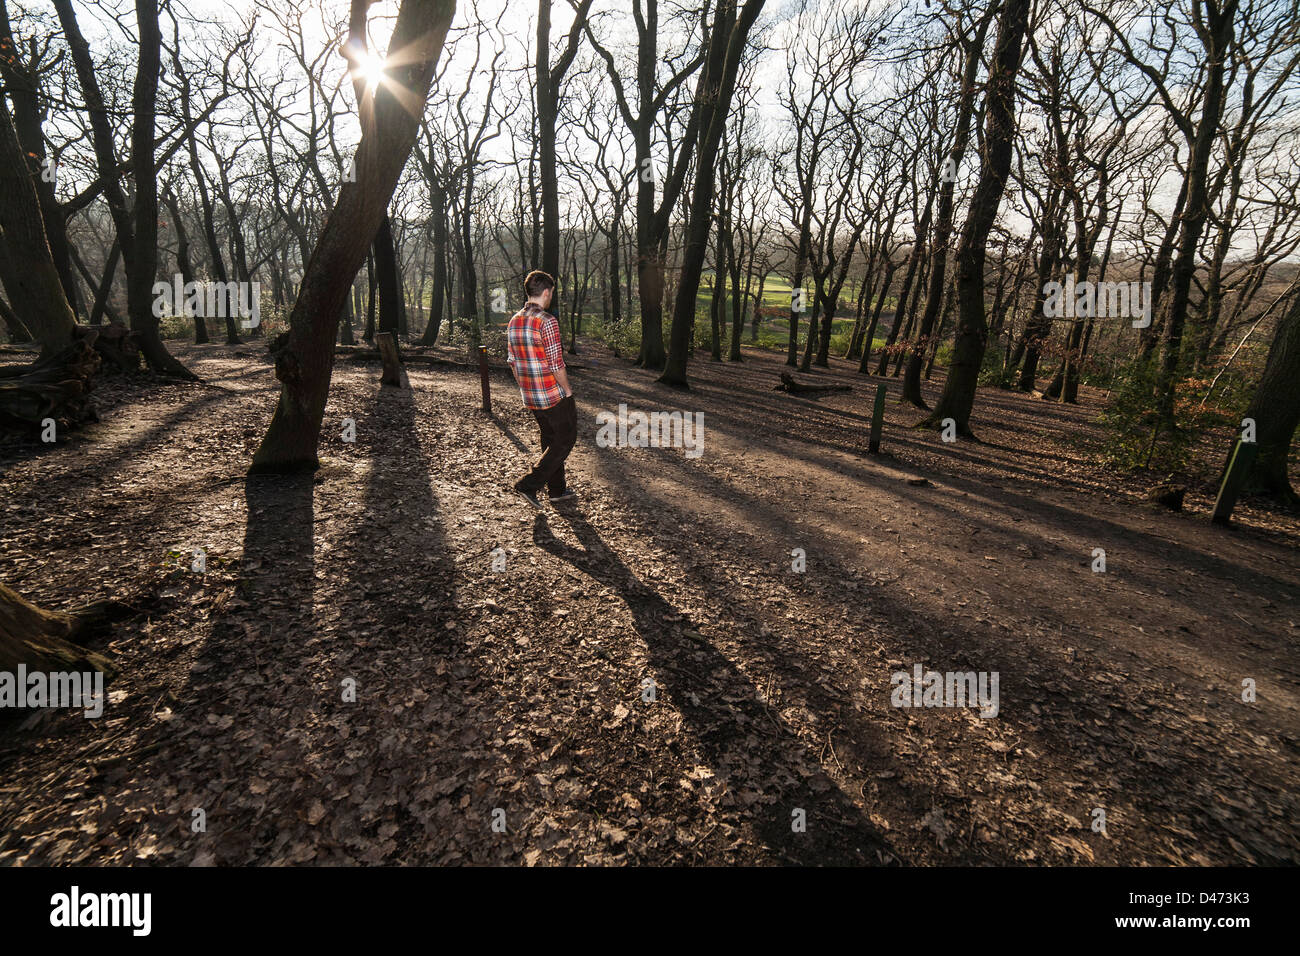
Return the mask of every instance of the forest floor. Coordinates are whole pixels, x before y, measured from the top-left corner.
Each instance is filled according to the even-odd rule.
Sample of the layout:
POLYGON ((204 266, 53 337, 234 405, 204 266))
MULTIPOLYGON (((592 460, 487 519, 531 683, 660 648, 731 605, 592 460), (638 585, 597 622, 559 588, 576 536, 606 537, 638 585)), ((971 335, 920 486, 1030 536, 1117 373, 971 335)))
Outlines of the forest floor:
POLYGON ((505 374, 493 373, 494 418, 483 414, 473 368, 411 365, 412 391, 380 389, 378 365, 339 361, 326 415, 323 468, 314 478, 244 478, 279 391, 261 344, 175 348, 203 383, 107 382, 99 395, 103 421, 57 446, 11 446, 0 452, 0 580, 52 609, 115 597, 133 608, 101 645, 122 668, 101 719, 50 711, 0 725, 0 864, 528 863, 1205 864, 1300 862, 1300 522, 1245 504, 1231 530, 1210 525, 1211 488, 1192 488, 1182 515, 1142 501, 1151 480, 1122 476, 1097 465, 1099 394, 1085 390, 1079 407, 984 389, 973 420, 981 445, 908 428, 920 415, 890 400, 881 457, 864 454, 874 384, 841 362, 802 380, 853 387, 813 399, 774 392, 782 357, 748 350, 742 364, 692 362, 693 391, 672 392, 601 347, 585 344, 575 372, 580 438, 569 468, 578 503, 537 513, 508 490, 536 451, 536 429, 505 374), (598 410, 703 411, 705 451, 595 447, 598 410), (913 670, 997 672, 999 709, 891 706, 891 675, 913 670), (193 549, 204 549, 206 572, 190 571, 193 549), (343 442, 344 418, 356 421, 356 442, 343 442), (1106 572, 1094 572, 1094 548, 1105 549, 1106 572))

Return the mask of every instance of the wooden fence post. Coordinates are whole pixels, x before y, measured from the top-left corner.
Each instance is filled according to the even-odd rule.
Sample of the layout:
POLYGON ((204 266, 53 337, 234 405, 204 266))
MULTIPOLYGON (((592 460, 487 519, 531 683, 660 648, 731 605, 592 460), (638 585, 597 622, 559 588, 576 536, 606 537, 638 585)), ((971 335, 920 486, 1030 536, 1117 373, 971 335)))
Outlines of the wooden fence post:
POLYGON ((478 350, 479 356, 479 367, 481 380, 482 400, 482 406, 484 411, 490 415, 492 411, 490 393, 489 370, 486 357, 486 346, 480 346, 478 350))
POLYGON ((886 385, 882 382, 878 387, 871 421, 869 445, 869 454, 875 455, 879 453, 881 441, 881 432, 886 399, 886 385))
POLYGON ((1254 442, 1245 442, 1238 438, 1218 493, 1212 518, 1213 523, 1224 525, 1228 524, 1247 477, 1255 461, 1258 451, 1258 445, 1254 442))

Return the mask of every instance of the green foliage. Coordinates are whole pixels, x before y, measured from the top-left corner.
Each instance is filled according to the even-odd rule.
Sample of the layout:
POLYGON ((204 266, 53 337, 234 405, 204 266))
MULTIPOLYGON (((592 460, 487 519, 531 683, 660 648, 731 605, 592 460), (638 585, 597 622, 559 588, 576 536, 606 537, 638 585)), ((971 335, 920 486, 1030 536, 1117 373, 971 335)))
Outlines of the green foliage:
POLYGON ((639 354, 641 338, 640 321, 635 319, 618 322, 605 322, 601 316, 588 316, 584 321, 584 333, 615 350, 622 356, 635 358, 639 354))
POLYGON ((842 323, 836 319, 833 323, 833 329, 830 341, 830 354, 834 356, 844 356, 849 348, 852 336, 853 322, 842 323))
POLYGON ((985 351, 978 379, 978 386, 995 386, 1004 384, 1004 363, 1006 359, 1006 351, 1000 344, 990 342, 985 351))
POLYGON ((1158 471, 1177 471, 1187 463, 1187 443, 1166 423, 1161 422, 1155 408, 1156 369, 1150 365, 1130 367, 1128 376, 1120 381, 1112 392, 1109 404, 1099 418, 1105 429, 1104 459, 1113 466, 1125 471, 1137 471, 1153 468, 1158 471))
POLYGON ((1176 384, 1173 423, 1163 420, 1156 409, 1157 368, 1153 363, 1145 366, 1133 365, 1111 393, 1109 404, 1099 418, 1105 429, 1104 459, 1111 465, 1125 471, 1144 471, 1172 473, 1185 471, 1199 442, 1213 431, 1220 429, 1232 419, 1220 406, 1200 404, 1209 382, 1196 379, 1183 379, 1176 384))
MULTIPOLYGON (((162 339, 179 340, 191 339, 194 334, 194 323, 193 319, 181 316, 169 316, 159 319, 159 332, 162 339)), ((209 336, 212 332, 211 324, 209 327, 209 336)))
MULTIPOLYGON (((694 327, 694 348, 707 350, 711 348, 712 340, 712 322, 708 305, 697 309, 694 327)), ((720 343, 724 352, 726 347, 721 340, 725 339, 725 335, 720 335, 720 343)))

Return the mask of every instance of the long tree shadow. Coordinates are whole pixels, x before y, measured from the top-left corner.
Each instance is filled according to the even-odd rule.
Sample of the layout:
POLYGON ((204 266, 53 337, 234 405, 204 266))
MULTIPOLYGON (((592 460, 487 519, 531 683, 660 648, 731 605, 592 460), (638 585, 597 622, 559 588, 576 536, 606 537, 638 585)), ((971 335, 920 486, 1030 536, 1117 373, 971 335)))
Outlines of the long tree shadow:
POLYGON ((242 864, 274 856, 284 819, 300 809, 295 803, 261 798, 262 778, 274 794, 275 780, 264 768, 297 766, 307 755, 294 730, 302 711, 293 693, 303 680, 299 666, 304 650, 315 642, 315 479, 311 474, 247 477, 244 487, 247 516, 240 580, 236 595, 191 664, 188 682, 175 696, 175 717, 166 724, 150 724, 161 743, 160 752, 136 773, 157 789, 176 788, 183 808, 204 810, 205 830, 191 838, 196 856, 212 862, 242 864))
MULTIPOLYGON (((1142 555, 1133 557, 1126 572, 1148 588, 1160 588, 1158 577, 1145 574, 1144 569, 1171 563, 1181 572, 1231 577, 1236 586, 1268 601, 1289 592, 1292 582, 1257 568, 1251 568, 1200 548, 1192 532, 1178 524, 1168 526, 1171 533, 1184 531, 1177 549, 1170 549, 1167 541, 1100 513, 1087 513, 1030 492, 1040 487, 1049 491, 1062 488, 1092 497, 1096 491, 1084 481, 1053 474, 1049 483, 1031 469, 1004 461, 996 466, 1008 474, 993 479, 928 468, 924 471, 986 506, 990 515, 1029 519, 1062 534, 1075 535, 1081 522, 1091 524, 1098 537, 1120 554, 1118 542, 1124 542, 1123 551, 1142 555), (1022 489, 1017 477, 1030 484, 1022 489)), ((741 399, 727 395, 724 409, 708 408, 708 430, 726 435, 743 447, 754 442, 753 423, 762 410, 755 406, 745 413, 741 399)), ((763 436, 762 447, 783 452, 775 443, 788 440, 807 449, 807 461, 817 464, 819 451, 853 452, 861 449, 789 428, 772 428, 763 436)), ((957 503, 892 482, 887 483, 888 493, 951 521, 959 510, 957 503)), ((962 445, 935 447, 904 434, 906 430, 894 429, 889 440, 899 451, 899 464, 907 465, 907 450, 922 444, 925 450, 958 462, 965 456, 975 460, 962 445)), ((861 480, 865 489, 881 483, 884 477, 869 460, 836 462, 836 469, 846 476, 861 480)), ((613 385, 593 380, 587 388, 594 401, 611 405, 620 395, 613 385)), ((649 399, 648 407, 657 407, 661 398, 648 387, 621 392, 623 402, 630 391, 649 399)), ((1010 538, 1014 535, 1011 524, 1003 519, 997 525, 999 533, 1010 538)), ((1034 545, 1043 544, 1038 534, 1022 533, 1024 543, 1034 545)), ((966 514, 959 520, 975 522, 982 520, 966 514)), ((699 388, 694 395, 706 395, 706 389, 699 388)))
POLYGON ((728 783, 734 792, 746 785, 766 795, 776 789, 777 797, 748 817, 757 837, 787 862, 802 865, 879 864, 886 842, 857 806, 819 768, 819 762, 791 727, 758 700, 754 684, 735 664, 705 640, 687 635, 666 621, 682 617, 670 603, 637 576, 605 542, 575 506, 562 513, 581 546, 576 547, 556 537, 543 514, 534 520, 533 542, 621 596, 632 615, 635 628, 645 645, 660 688, 689 724, 706 760, 716 769, 731 768, 728 783), (708 674, 716 692, 703 685, 701 675, 708 674), (806 833, 796 829, 795 822, 806 817, 806 833), (748 741, 757 736, 763 742, 756 748, 748 741))
MULTIPOLYGON (((1119 720, 1109 709, 1128 714, 1128 701, 1123 685, 1099 686, 1076 673, 1061 659, 1062 646, 1029 644, 1009 658, 1013 645, 991 629, 931 615, 922 608, 898 603, 889 592, 873 591, 871 603, 860 609, 878 621, 891 622, 888 654, 908 660, 946 660, 957 670, 1001 670, 1004 699, 1020 703, 1005 707, 998 718, 1029 741, 1035 741, 1051 761, 1085 761, 1099 742, 1115 749, 1116 753, 1160 751, 1160 771, 1154 774, 1147 764, 1122 762, 1100 774, 1098 780, 1155 807, 1169 800, 1170 781, 1184 777, 1198 780, 1232 771, 1232 764, 1220 755, 1208 758, 1192 747, 1170 748, 1157 746, 1158 733, 1142 720, 1119 720), (1060 709, 1044 691, 1070 694, 1071 708, 1060 709), (1043 706, 1045 716, 1038 718, 1025 709, 1031 701, 1043 706), (960 639, 948 642, 945 632, 959 628, 960 639), (1079 719, 1093 720, 1091 727, 1079 719)), ((673 514, 696 529, 703 541, 723 535, 708 515, 681 515, 675 502, 654 493, 644 480, 644 472, 618 456, 607 455, 600 458, 601 468, 610 470, 610 483, 653 515, 673 514)), ((702 469, 688 467, 684 458, 670 454, 661 460, 670 467, 682 498, 693 502, 726 501, 735 490, 721 478, 702 469)), ((836 583, 851 579, 851 570, 830 552, 819 551, 817 580, 829 613, 843 600, 836 583)), ((748 500, 745 506, 756 526, 797 540, 807 532, 794 526, 791 514, 767 502, 748 500)), ((1217 838, 1226 835, 1221 821, 1204 817, 1197 822, 1217 838)), ((707 577, 700 585, 713 592, 727 588, 726 582, 707 577)), ((1187 801, 1169 805, 1174 812, 1188 812, 1187 801)), ((1251 771, 1265 773, 1258 761, 1251 771)), ((705 569, 696 567, 690 574, 701 575, 705 569)))

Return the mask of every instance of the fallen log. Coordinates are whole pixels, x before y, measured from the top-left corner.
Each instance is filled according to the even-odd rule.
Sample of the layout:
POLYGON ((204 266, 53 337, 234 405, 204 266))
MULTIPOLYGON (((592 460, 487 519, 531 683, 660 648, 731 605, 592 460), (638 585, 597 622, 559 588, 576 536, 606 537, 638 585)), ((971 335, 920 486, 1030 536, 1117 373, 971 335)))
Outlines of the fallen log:
POLYGON ((134 373, 140 370, 141 354, 136 334, 119 322, 111 322, 106 324, 86 326, 81 324, 75 328, 75 335, 93 342, 95 350, 100 354, 105 369, 110 369, 124 373, 134 373))
POLYGON ((113 616, 115 606, 110 603, 95 605, 76 613, 50 611, 34 605, 6 586, 0 583, 0 672, 16 673, 19 664, 25 665, 28 672, 101 672, 107 680, 116 675, 116 668, 108 658, 77 643, 113 616))
POLYGON ((773 391, 779 391, 797 395, 842 392, 850 391, 852 387, 845 385, 807 385, 796 382, 790 374, 783 371, 780 375, 781 384, 774 387, 773 391))
MULTIPOLYGON (((477 358, 473 361, 461 360, 413 351, 408 348, 403 350, 401 358, 403 365, 424 365, 478 370, 477 358)), ((376 349, 366 349, 347 346, 336 349, 336 357, 358 363, 382 362, 384 356, 376 349)), ((510 372, 509 365, 503 361, 495 361, 489 360, 488 365, 492 371, 510 372)), ((566 361, 566 368, 570 370, 584 370, 590 367, 583 364, 566 361)))
POLYGON ((85 423, 99 420, 91 398, 94 378, 102 360, 93 346, 94 336, 79 339, 57 353, 24 366, 7 367, 0 376, 0 432, 38 437, 47 430, 49 420, 55 422, 55 438, 85 423))
MULTIPOLYGON (((417 364, 472 368, 477 369, 477 364, 438 356, 404 351, 401 357, 402 364, 417 364)), ((337 353, 339 358, 344 358, 357 363, 383 362, 383 355, 378 349, 370 350, 357 350, 341 351, 337 353)), ((504 364, 492 366, 506 368, 504 364)))

